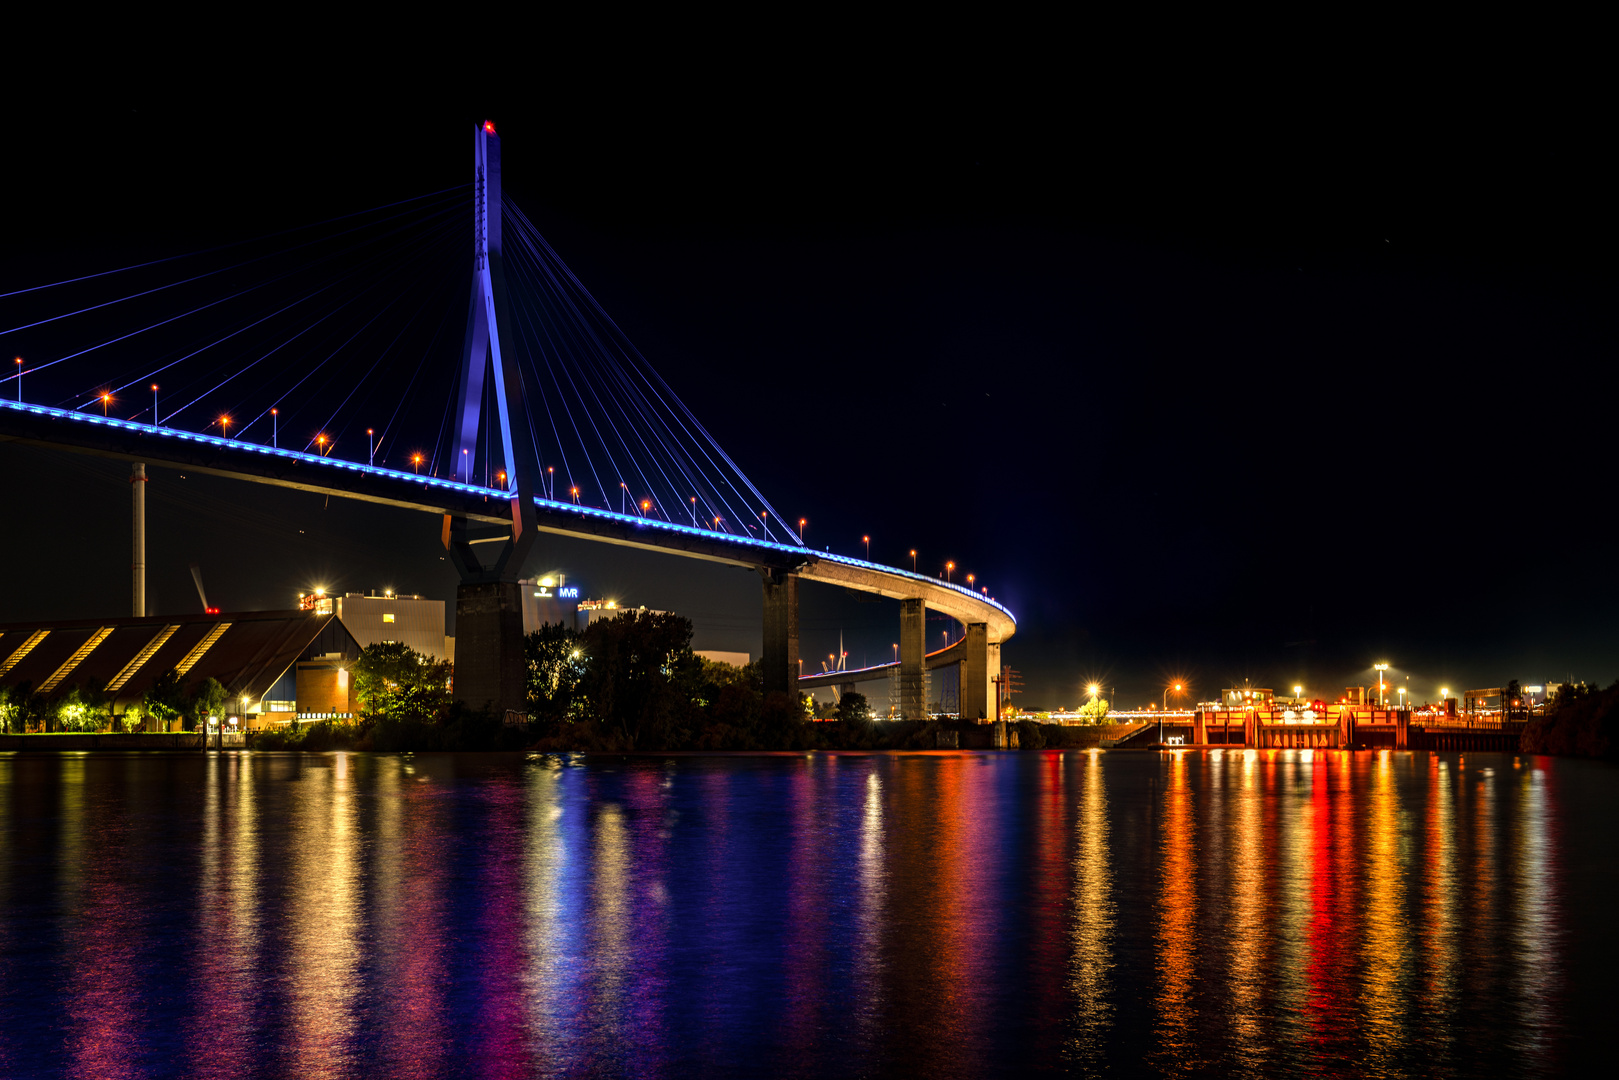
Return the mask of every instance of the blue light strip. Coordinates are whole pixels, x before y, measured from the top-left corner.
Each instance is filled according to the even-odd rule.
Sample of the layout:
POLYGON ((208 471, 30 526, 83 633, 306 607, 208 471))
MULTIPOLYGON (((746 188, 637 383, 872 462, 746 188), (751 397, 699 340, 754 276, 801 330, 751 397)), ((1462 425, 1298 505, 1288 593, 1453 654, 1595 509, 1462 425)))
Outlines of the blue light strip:
MULTIPOLYGON (((429 489, 503 500, 511 498, 511 492, 302 452, 187 431, 58 408, 0 399, 0 406, 8 410, 171 439, 181 442, 238 450, 310 465, 411 483, 429 489)), ((534 497, 535 504, 541 508, 633 526, 718 541, 740 546, 804 555, 919 582, 934 588, 948 588, 979 603, 989 604, 1016 622, 1015 616, 1001 604, 965 587, 889 566, 809 548, 596 508, 534 497)))

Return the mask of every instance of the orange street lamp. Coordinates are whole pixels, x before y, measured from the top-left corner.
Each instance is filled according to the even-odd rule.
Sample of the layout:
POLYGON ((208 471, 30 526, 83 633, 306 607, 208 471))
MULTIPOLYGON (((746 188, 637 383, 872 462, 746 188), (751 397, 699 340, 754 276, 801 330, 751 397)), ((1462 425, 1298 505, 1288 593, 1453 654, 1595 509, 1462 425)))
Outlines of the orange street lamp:
POLYGON ((570 488, 570 493, 575 504, 578 504, 579 489, 576 485, 570 488))
POLYGON ((554 467, 547 467, 547 476, 548 480, 547 495, 547 499, 554 499, 554 467))
POLYGON ((17 367, 17 400, 20 404, 22 400, 21 386, 22 387, 21 377, 23 372, 23 359, 19 356, 15 358, 15 363, 17 367))
POLYGON ((913 560, 913 573, 917 572, 917 553, 916 549, 911 549, 909 553, 913 560))
POLYGON ((803 518, 800 518, 798 524, 799 539, 802 546, 803 543, 803 537, 804 529, 807 523, 807 519, 803 518))
POLYGON ((374 468, 374 459, 375 445, 374 430, 369 428, 367 430, 369 447, 368 462, 374 468))
POLYGON ((419 473, 419 466, 423 458, 420 452, 412 455, 413 472, 420 474, 419 473))
POLYGON ((870 540, 869 535, 862 535, 862 542, 864 543, 867 557, 867 561, 870 561, 870 540))
POLYGON ((1178 695, 1182 692, 1183 688, 1182 684, 1176 682, 1171 687, 1167 687, 1164 693, 1164 707, 1167 711, 1167 697, 1170 692, 1174 692, 1178 695))
MULTIPOLYGON (((272 444, 273 448, 278 448, 278 409, 274 408, 270 410, 272 417, 272 444)), ((155 395, 154 397, 154 412, 155 410, 155 395)), ((154 394, 157 389, 154 385, 154 394)))
POLYGON ((151 387, 154 396, 153 419, 153 426, 160 426, 160 419, 158 411, 158 394, 159 386, 153 383, 151 387))
POLYGON ((642 500, 640 505, 644 516, 649 511, 650 507, 650 500, 642 500))
POLYGON ((951 575, 953 572, 955 565, 953 561, 947 561, 946 567, 947 573, 947 583, 949 583, 951 575))
POLYGON ((108 408, 111 398, 111 394, 103 392, 100 396, 104 412, 104 419, 108 414, 108 408))
POLYGON ((328 453, 327 449, 328 441, 324 434, 319 434, 316 439, 319 455, 323 457, 328 453))
POLYGON ((221 426, 224 437, 228 439, 228 427, 231 422, 231 418, 227 415, 221 415, 219 422, 221 426))
POLYGON ((975 576, 969 573, 966 577, 967 584, 970 590, 974 586, 975 576))

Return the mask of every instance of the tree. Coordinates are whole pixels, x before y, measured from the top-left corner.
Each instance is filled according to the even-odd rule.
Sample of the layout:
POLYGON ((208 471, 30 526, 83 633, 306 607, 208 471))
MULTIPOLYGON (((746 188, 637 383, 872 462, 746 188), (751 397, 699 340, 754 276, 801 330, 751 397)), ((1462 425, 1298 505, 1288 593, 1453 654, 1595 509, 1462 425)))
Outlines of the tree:
POLYGON ((587 664, 580 635, 561 624, 548 623, 525 638, 526 696, 531 715, 538 719, 561 721, 578 719, 579 689, 587 664))
POLYGON ((873 713, 866 695, 851 691, 843 694, 838 703, 836 713, 838 719, 842 724, 862 730, 873 722, 873 713))
POLYGON ((180 673, 176 670, 171 669, 158 677, 143 696, 142 703, 144 713, 165 727, 174 719, 187 711, 189 704, 180 673))
POLYGON ((382 642, 364 648, 352 669, 357 696, 363 713, 396 721, 437 719, 448 706, 450 666, 397 642, 382 642))
POLYGON ((1100 724, 1105 723, 1110 706, 1109 700, 1097 697, 1091 699, 1081 706, 1078 711, 1083 723, 1090 724, 1100 724))
POLYGON ((620 616, 592 623, 581 636, 586 663, 578 686, 585 710, 605 726, 618 729, 631 746, 664 747, 681 744, 687 735, 684 722, 703 674, 690 649, 692 625, 688 619, 674 614, 627 611, 620 616))
POLYGON ((32 682, 26 680, 10 687, 0 687, 0 731, 7 733, 22 733, 27 731, 31 721, 37 717, 40 709, 39 695, 32 694, 32 682))
POLYGON ((227 700, 229 696, 224 686, 216 678, 210 677, 196 685, 190 695, 187 711, 189 718, 188 730, 206 730, 208 718, 215 716, 223 717, 227 700))
POLYGON ((93 679, 84 684, 71 687, 56 704, 57 729, 63 731, 100 731, 110 719, 111 695, 105 693, 105 680, 93 679))

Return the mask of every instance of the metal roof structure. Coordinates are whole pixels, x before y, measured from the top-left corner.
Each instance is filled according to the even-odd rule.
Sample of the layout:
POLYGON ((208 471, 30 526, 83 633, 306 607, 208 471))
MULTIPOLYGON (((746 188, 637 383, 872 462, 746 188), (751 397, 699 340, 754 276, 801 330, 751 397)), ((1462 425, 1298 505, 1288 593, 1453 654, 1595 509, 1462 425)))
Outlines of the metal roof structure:
POLYGON ((296 610, 230 613, 113 618, 0 625, 0 685, 15 686, 26 682, 49 700, 65 694, 71 687, 99 680, 113 693, 116 711, 138 701, 160 676, 172 669, 179 671, 187 685, 210 677, 217 679, 233 697, 258 700, 300 659, 337 653, 352 661, 360 650, 336 616, 296 610))

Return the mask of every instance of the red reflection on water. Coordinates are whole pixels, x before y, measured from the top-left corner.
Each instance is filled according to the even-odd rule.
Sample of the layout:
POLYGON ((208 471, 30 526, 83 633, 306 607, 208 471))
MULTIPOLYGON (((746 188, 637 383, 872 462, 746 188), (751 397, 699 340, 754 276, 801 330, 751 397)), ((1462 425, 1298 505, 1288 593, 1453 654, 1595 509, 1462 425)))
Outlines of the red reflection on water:
POLYGON ((1037 787, 1032 806, 1035 844, 1028 892, 1032 901, 1027 915, 1032 938, 1027 977, 1030 992, 1025 1006, 1037 1020, 1040 1058, 1056 1060, 1063 1040, 1063 1023, 1067 1018, 1066 986, 1069 945, 1065 915, 1071 889, 1071 836, 1066 795, 1065 766, 1070 755, 1047 752, 1037 766, 1037 787))

